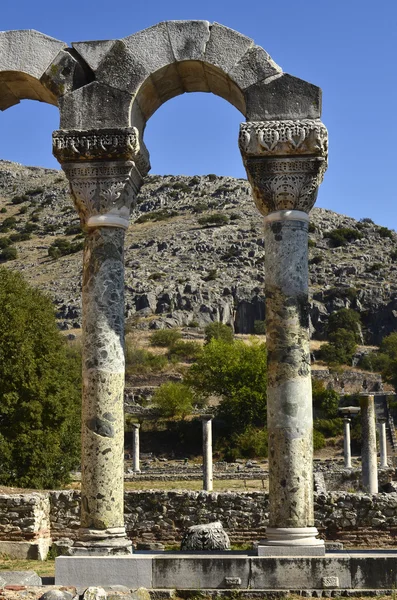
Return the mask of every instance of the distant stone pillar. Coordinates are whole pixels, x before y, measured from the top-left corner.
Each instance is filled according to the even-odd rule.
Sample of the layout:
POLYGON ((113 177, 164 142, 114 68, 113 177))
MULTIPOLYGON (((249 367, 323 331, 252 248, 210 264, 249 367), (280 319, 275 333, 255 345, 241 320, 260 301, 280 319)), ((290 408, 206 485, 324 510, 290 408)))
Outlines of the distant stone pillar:
POLYGON ((213 489, 213 467, 212 444, 212 416, 208 415, 204 415, 201 419, 202 419, 203 442, 203 489, 208 492, 211 492, 213 489))
POLYGON ((360 398, 362 431, 362 480, 363 488, 368 492, 372 494, 378 493, 377 453, 376 440, 375 411, 374 395, 362 395, 360 398))
POLYGON ((387 446, 386 425, 386 419, 378 419, 379 427, 379 437, 380 459, 380 468, 388 468, 387 446))
POLYGON ((268 354, 268 382, 267 393, 269 450, 269 523, 266 540, 259 545, 258 554, 275 554, 289 552, 309 555, 324 553, 324 542, 316 537, 318 532, 314 525, 313 490, 313 428, 309 336, 308 271, 308 213, 315 202, 318 188, 326 168, 327 144, 327 131, 319 120, 277 121, 243 123, 240 129, 240 147, 257 208, 264 215, 265 261, 266 330, 268 354))
POLYGON ((344 464, 345 468, 352 468, 351 457, 351 446, 350 427, 351 419, 345 415, 344 420, 344 464))
POLYGON ((149 165, 145 153, 141 150, 137 131, 132 128, 115 130, 59 131, 53 133, 53 150, 69 180, 73 199, 86 235, 83 264, 82 301, 83 308, 82 329, 83 342, 82 355, 83 369, 81 523, 78 540, 75 545, 76 554, 122 554, 131 552, 131 543, 127 538, 124 523, 124 337, 124 235, 129 223, 130 210, 149 165))
POLYGON ((132 467, 134 472, 139 473, 140 471, 140 423, 133 423, 133 463, 132 467))

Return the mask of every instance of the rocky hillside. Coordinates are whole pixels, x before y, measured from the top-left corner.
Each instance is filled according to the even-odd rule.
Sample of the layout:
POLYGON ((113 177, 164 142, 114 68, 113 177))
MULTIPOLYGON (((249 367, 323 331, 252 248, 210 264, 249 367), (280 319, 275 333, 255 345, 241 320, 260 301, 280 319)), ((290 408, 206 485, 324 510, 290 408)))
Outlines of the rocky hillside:
MULTIPOLYGON (((176 326, 203 326, 214 319, 232 324, 238 333, 252 333, 255 322, 264 320, 264 250, 261 219, 254 206, 247 181, 208 175, 204 176, 148 176, 141 191, 133 222, 127 234, 126 249, 126 317, 138 328, 156 328, 176 326)), ((83 236, 79 232, 77 215, 70 200, 66 178, 59 171, 25 166, 0 160, 0 258, 8 268, 20 271, 28 281, 49 293, 55 303, 60 326, 66 329, 81 326, 80 286, 83 236), (56 258, 65 251, 71 253, 56 258)), ((350 307, 360 311, 364 336, 368 344, 378 344, 383 336, 397 329, 397 234, 364 219, 360 222, 328 210, 315 208, 311 215, 310 251, 311 317, 313 336, 322 340, 329 313, 342 307, 350 307)))

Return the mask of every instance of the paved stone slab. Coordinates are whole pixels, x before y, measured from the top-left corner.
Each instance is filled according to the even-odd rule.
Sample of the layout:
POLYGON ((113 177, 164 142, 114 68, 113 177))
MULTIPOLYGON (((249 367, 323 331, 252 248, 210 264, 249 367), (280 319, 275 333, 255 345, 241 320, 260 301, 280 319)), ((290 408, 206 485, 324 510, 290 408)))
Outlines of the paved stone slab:
POLYGON ((37 574, 37 573, 31 570, 29 571, 0 571, 0 586, 12 585, 37 586, 42 584, 41 578, 37 574))

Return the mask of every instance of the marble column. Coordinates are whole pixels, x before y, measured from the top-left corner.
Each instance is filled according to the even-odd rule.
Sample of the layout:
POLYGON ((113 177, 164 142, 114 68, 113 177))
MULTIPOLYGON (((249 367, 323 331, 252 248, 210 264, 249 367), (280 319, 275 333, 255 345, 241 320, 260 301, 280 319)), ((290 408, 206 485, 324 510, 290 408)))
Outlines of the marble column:
POLYGON ((145 163, 136 129, 129 128, 122 130, 58 131, 53 133, 53 151, 68 178, 74 203, 79 213, 82 227, 86 234, 83 263, 82 302, 82 358, 83 368, 82 437, 81 525, 75 547, 75 554, 127 554, 131 552, 131 542, 127 538, 124 523, 124 279, 124 236, 129 223, 130 210, 143 179, 142 167, 145 163))
POLYGON ((380 460, 380 468, 388 468, 387 446, 386 425, 386 419, 378 419, 379 427, 379 438, 380 460))
POLYGON ((202 416, 203 445, 203 490, 210 492, 213 490, 213 467, 212 444, 212 416, 202 416))
POLYGON ((266 328, 268 355, 268 383, 267 388, 269 455, 269 526, 267 530, 267 539, 259 544, 258 553, 264 555, 286 554, 324 555, 324 542, 317 538, 318 531, 314 526, 313 487, 313 426, 309 339, 308 264, 308 213, 316 200, 317 190, 326 168, 327 146, 327 131, 319 120, 299 121, 277 121, 246 123, 240 128, 240 147, 256 205, 264 217, 265 261, 266 328))
POLYGON ((375 410, 374 395, 362 395, 360 398, 362 431, 362 480, 363 488, 368 492, 372 494, 378 493, 377 451, 376 440, 375 410))
POLYGON ((133 423, 133 463, 132 467, 134 473, 140 473, 140 424, 136 423, 133 423))
POLYGON ((352 468, 351 457, 351 448, 350 427, 351 419, 345 415, 344 420, 344 464, 345 468, 352 468))

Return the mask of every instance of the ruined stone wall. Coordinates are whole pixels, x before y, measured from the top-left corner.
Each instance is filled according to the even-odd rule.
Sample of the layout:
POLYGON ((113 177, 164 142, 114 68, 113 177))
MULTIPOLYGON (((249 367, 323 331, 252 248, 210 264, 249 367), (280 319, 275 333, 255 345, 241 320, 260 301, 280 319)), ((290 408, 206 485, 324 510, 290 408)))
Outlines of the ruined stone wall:
MULTIPOLYGON (((125 493, 125 518, 127 531, 133 542, 158 541, 168 544, 179 544, 183 530, 190 525, 218 520, 222 522, 233 543, 248 543, 264 537, 268 519, 268 494, 261 492, 238 492, 210 493, 187 491, 149 491, 130 491, 125 493)), ((315 523, 324 539, 343 541, 346 547, 388 547, 397 545, 397 493, 370 495, 339 492, 315 493, 315 523)), ((51 530, 51 537, 55 540, 65 537, 76 538, 79 525, 79 491, 71 490, 54 492, 10 495, 0 495, 0 540, 24 541, 48 536, 51 530)))
POLYGON ((0 495, 0 541, 4 540, 11 541, 28 541, 50 536, 50 506, 48 493, 24 493, 26 494, 0 495))

